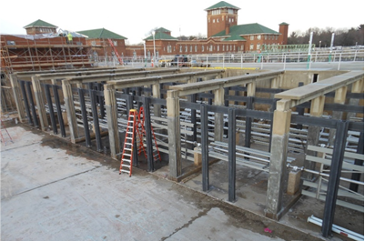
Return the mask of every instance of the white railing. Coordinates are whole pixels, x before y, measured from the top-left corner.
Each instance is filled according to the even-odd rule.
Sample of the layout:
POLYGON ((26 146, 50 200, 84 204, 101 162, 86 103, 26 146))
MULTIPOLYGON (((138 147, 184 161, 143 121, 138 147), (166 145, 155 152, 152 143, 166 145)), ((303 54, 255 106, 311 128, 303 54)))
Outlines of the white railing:
MULTIPOLYGON (((278 68, 278 63, 282 69, 290 68, 291 64, 302 64, 301 68, 311 69, 312 68, 321 68, 320 65, 325 63, 333 69, 341 70, 341 64, 344 64, 352 62, 357 62, 360 64, 364 62, 364 50, 344 49, 331 51, 327 48, 320 49, 316 48, 309 57, 307 52, 294 52, 272 53, 259 53, 255 52, 247 53, 236 53, 214 54, 189 54, 185 55, 190 61, 193 60, 206 66, 216 67, 220 67, 224 68, 229 67, 243 68, 249 65, 259 69, 272 68, 278 68)), ((159 57, 152 66, 153 58, 150 57, 145 59, 143 56, 131 57, 122 57, 124 65, 132 67, 161 67, 161 62, 171 62, 175 57, 175 55, 166 55, 159 57)), ((119 64, 116 57, 99 57, 96 66, 118 66, 119 64)), ((170 65, 164 63, 163 67, 169 67, 170 65)))

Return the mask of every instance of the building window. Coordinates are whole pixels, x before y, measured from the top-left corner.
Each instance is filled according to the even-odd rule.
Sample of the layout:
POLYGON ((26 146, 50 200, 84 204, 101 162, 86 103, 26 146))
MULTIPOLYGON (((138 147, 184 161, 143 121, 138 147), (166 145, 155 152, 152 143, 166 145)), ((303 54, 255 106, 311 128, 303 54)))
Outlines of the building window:
POLYGON ((204 45, 202 45, 202 52, 204 52, 204 45))
POLYGON ((276 36, 276 40, 278 40, 278 36, 276 36))
POLYGON ((215 23, 215 19, 213 19, 213 23, 215 23))
POLYGON ((211 53, 213 50, 213 45, 210 45, 209 50, 211 53))
POLYGON ((219 45, 217 45, 217 51, 219 51, 219 45))
POLYGON ((228 13, 231 14, 233 14, 233 12, 234 14, 233 9, 228 9, 228 13))
POLYGON ((219 17, 217 20, 217 23, 219 23, 219 17))
POLYGON ((225 45, 223 45, 223 51, 225 51, 225 45))
POLYGON ((219 10, 215 10, 211 11, 212 16, 213 15, 217 15, 221 13, 221 12, 220 8, 219 10))
POLYGON ((256 49, 259 50, 260 50, 260 44, 257 44, 256 49))
POLYGON ((117 41, 113 41, 114 46, 117 46, 117 41))
POLYGON ((168 45, 167 48, 167 52, 169 53, 173 52, 170 50, 172 50, 171 45, 168 45))
POLYGON ((254 36, 252 34, 250 37, 250 40, 254 40, 254 36))
POLYGON ((254 49, 254 45, 252 44, 250 44, 250 50, 253 50, 254 49))
POLYGON ((182 46, 180 44, 180 48, 179 51, 182 52, 182 46))
POLYGON ((241 45, 241 51, 244 51, 244 45, 241 45))
POLYGON ((261 35, 258 35, 257 38, 259 40, 261 40, 261 35))
POLYGON ((186 44, 185 47, 185 52, 188 52, 188 48, 186 44))
POLYGON ((230 51, 232 51, 232 45, 230 45, 230 51))
POLYGON ((198 48, 196 44, 195 47, 195 52, 197 52, 198 48))
POLYGON ((192 45, 190 45, 190 52, 192 52, 192 45))
POLYGON ((96 45, 96 41, 91 41, 91 45, 94 46, 96 45))
POLYGON ((233 49, 235 52, 236 50, 235 45, 234 44, 233 49))
POLYGON ((173 51, 176 52, 176 47, 174 45, 173 51))

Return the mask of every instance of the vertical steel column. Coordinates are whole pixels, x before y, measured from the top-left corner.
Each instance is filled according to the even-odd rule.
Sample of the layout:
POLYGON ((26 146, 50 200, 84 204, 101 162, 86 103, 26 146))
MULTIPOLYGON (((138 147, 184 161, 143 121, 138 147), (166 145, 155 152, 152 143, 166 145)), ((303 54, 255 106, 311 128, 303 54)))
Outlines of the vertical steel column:
POLYGON ((143 98, 144 112, 145 121, 146 141, 147 148, 148 166, 148 170, 149 172, 153 172, 154 170, 154 162, 153 153, 152 140, 151 127, 150 108, 150 98, 146 97, 143 98))
MULTIPOLYGON (((105 99, 103 95, 99 95, 98 93, 98 101, 100 108, 101 118, 105 118, 105 114, 104 99, 105 99)), ((103 92, 103 85, 102 83, 98 83, 98 91, 103 92)))
POLYGON ((96 98, 95 91, 90 88, 89 91, 90 98, 91 100, 91 104, 93 119, 94 128, 96 141, 97 147, 97 151, 100 152, 102 151, 101 142, 101 138, 99 124, 99 119, 97 110, 96 105, 96 98))
POLYGON ((129 112, 132 108, 133 110, 133 96, 129 95, 128 96, 126 100, 127 116, 129 112))
MULTIPOLYGON (((141 87, 136 87, 136 94, 137 96, 141 96, 142 90, 141 92, 141 87)), ((138 103, 138 110, 139 110, 143 103, 139 102, 138 103)))
POLYGON ((54 110, 53 107, 52 99, 50 93, 50 86, 48 85, 44 85, 44 88, 46 93, 46 97, 49 109, 51 122, 52 127, 53 131, 54 134, 58 134, 57 127, 56 123, 54 110))
POLYGON ((81 111, 83 122, 85 137, 86 145, 87 147, 91 147, 91 140, 90 136, 89 127, 87 116, 87 112, 85 102, 84 92, 83 89, 77 88, 80 102, 81 111))
POLYGON ((350 122, 344 121, 338 121, 336 127, 336 135, 330 169, 330 174, 328 182, 327 193, 324 210, 324 214, 322 228, 322 236, 327 237, 331 234, 332 227, 335 214, 336 201, 337 199, 341 173, 344 155, 346 141, 349 123, 350 122))
POLYGON ((224 98, 225 96, 224 100, 225 98, 224 102, 224 106, 228 107, 229 105, 229 100, 227 100, 227 98, 229 94, 229 87, 225 87, 227 88, 224 88, 224 98))
POLYGON ((233 202, 236 200, 236 147, 236 139, 235 135, 236 129, 236 113, 235 109, 230 108, 228 111, 228 137, 229 135, 228 144, 228 160, 229 170, 228 177, 229 175, 228 192, 228 201, 233 202))
MULTIPOLYGON (((236 97, 239 96, 239 91, 237 90, 236 89, 235 94, 236 97)), ((238 101, 235 101, 234 104, 237 105, 238 105, 238 101)))
POLYGON ((201 136, 202 166, 202 185, 203 191, 207 192, 209 189, 209 164, 208 143, 208 115, 207 106, 205 105, 201 105, 200 109, 201 123, 201 136))
MULTIPOLYGON (((211 105, 212 105, 213 99, 211 98, 208 99, 208 104, 211 105)), ((210 94, 213 94, 213 91, 209 91, 210 94)))
MULTIPOLYGON (((357 153, 360 154, 364 154, 364 131, 360 132, 360 135, 357 149, 357 153)), ((359 181, 361 177, 361 174, 359 173, 353 173, 351 177, 352 181, 353 180, 359 181)), ((352 183, 350 183, 350 190, 357 192, 358 192, 358 184, 352 183)), ((362 166, 364 161, 363 160, 355 159, 355 165, 359 165, 362 166)))
MULTIPOLYGON (((196 109, 193 109, 192 107, 191 112, 191 122, 193 125, 193 136, 192 141, 197 141, 197 133, 196 116, 196 109)), ((192 96, 191 94, 191 101, 192 103, 196 103, 197 96, 195 95, 197 94, 193 94, 192 96)))
MULTIPOLYGON (((247 116, 246 115, 245 132, 245 147, 250 147, 251 133, 252 118, 247 116)), ((252 97, 248 97, 248 99, 246 103, 246 109, 251 110, 252 110, 253 106, 253 99, 252 97)))
MULTIPOLYGON (((164 86, 164 84, 162 83, 160 83, 160 90, 163 90, 164 86)), ((160 94, 160 99, 164 99, 164 95, 161 91, 160 94)))
POLYGON ((28 122, 32 125, 34 125, 32 119, 32 115, 31 117, 30 110, 28 100, 25 88, 25 81, 20 81, 20 85, 23 96, 24 103, 25 105, 25 109, 27 114, 28 122))
MULTIPOLYGON (((202 78, 197 78, 197 82, 202 82, 202 78)), ((203 101, 203 98, 198 99, 201 101, 203 101)))
POLYGON ((35 126, 36 127, 38 128, 39 127, 38 118, 37 120, 37 115, 34 102, 32 92, 30 86, 31 82, 25 82, 26 86, 27 96, 28 96, 31 107, 33 119, 35 126))
POLYGON ((60 126, 61 132, 62 137, 66 137, 65 127, 64 124, 63 120, 62 111, 59 98, 58 89, 56 85, 53 85, 52 87, 53 89, 55 101, 57 112, 58 121, 60 126))

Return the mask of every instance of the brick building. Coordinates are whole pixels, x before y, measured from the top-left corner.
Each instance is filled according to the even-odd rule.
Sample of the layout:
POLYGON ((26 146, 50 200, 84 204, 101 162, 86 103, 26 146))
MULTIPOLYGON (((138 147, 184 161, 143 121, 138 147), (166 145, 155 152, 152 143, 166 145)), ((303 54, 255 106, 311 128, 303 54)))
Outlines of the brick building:
POLYGON ((101 29, 95 29, 80 31, 77 32, 88 37, 86 41, 88 45, 92 47, 93 52, 93 56, 94 58, 98 57, 102 57, 113 56, 114 52, 111 45, 109 44, 108 39, 112 40, 113 44, 120 55, 121 56, 125 55, 126 54, 126 50, 125 39, 128 39, 127 38, 121 35, 115 33, 104 28, 99 28, 101 29))
POLYGON ((46 22, 40 19, 37 20, 29 24, 24 27, 26 30, 27 35, 45 34, 48 33, 57 33, 57 29, 58 27, 49 23, 46 22))
POLYGON ((91 48, 87 45, 85 37, 76 33, 72 33, 73 37, 73 42, 69 43, 64 35, 57 32, 57 26, 56 26, 39 19, 23 27, 26 29, 26 35, 22 34, 15 35, 13 34, 1 34, 1 65, 2 67, 1 72, 3 76, 19 71, 28 71, 70 68, 88 67, 92 64, 89 59, 90 52, 91 48))
MULTIPOLYGON (((146 38, 145 41, 147 52, 147 57, 153 55, 153 38, 155 42, 157 56, 182 54, 183 55, 202 54, 225 53, 248 52, 255 51, 260 52, 264 46, 281 45, 287 45, 288 27, 290 26, 286 23, 279 24, 279 32, 275 31, 260 24, 256 23, 237 25, 238 19, 238 12, 239 8, 223 1, 222 1, 206 9, 207 13, 207 39, 181 40, 172 36, 170 31, 164 28, 155 29, 155 36, 152 35, 146 38)), ((136 48, 134 50, 139 56, 144 54, 136 48)))

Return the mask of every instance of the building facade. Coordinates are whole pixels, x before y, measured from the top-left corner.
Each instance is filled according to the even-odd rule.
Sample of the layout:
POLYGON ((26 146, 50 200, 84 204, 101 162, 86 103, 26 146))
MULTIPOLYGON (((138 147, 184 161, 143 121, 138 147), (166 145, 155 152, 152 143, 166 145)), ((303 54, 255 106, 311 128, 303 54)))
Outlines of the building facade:
POLYGON ((93 58, 103 57, 114 56, 114 49, 109 42, 108 38, 112 41, 113 45, 120 56, 126 55, 126 48, 125 41, 126 37, 122 36, 104 28, 96 29, 80 31, 77 32, 88 37, 85 42, 92 48, 93 54, 93 58))

